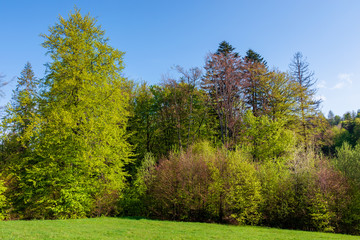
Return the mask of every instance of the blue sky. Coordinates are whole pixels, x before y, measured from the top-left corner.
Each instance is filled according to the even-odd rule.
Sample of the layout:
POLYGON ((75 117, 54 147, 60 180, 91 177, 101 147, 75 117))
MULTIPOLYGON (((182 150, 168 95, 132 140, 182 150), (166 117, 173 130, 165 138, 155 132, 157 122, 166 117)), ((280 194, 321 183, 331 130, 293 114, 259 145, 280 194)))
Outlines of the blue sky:
MULTIPOLYGON (((210 52, 216 51, 219 43, 224 40, 229 41, 242 56, 250 48, 261 54, 271 67, 286 71, 294 53, 300 50, 307 59, 318 80, 318 97, 323 98, 322 109, 326 117, 330 108, 336 114, 341 115, 347 111, 360 109, 360 1, 341 0, 263 1, 228 0, 216 1, 186 1, 135 1, 108 0, 96 1, 89 0, 79 1, 62 0, 40 1, 0 0, 0 74, 6 75, 7 80, 16 79, 27 61, 31 63, 37 77, 42 78, 45 74, 45 63, 49 61, 49 57, 41 46, 42 40, 40 33, 48 33, 48 28, 56 23, 60 15, 66 18, 76 5, 83 14, 89 13, 96 18, 110 40, 110 45, 126 53, 124 57, 125 68, 124 73, 127 77, 137 81, 143 80, 151 84, 159 83, 163 74, 171 74, 171 67, 178 65, 185 67, 203 67, 205 56, 210 52)), ((4 105, 9 99, 17 81, 14 81, 4 89, 6 96, 0 100, 0 105, 4 105)))

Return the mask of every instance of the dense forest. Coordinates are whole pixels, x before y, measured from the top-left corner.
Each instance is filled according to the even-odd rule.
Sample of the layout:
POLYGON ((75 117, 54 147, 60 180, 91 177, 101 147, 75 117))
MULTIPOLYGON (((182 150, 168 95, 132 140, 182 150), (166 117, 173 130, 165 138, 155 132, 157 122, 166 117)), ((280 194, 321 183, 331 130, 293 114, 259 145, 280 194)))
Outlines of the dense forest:
POLYGON ((242 56, 226 40, 220 43, 217 50, 207 55, 203 67, 186 68, 175 66, 176 77, 165 77, 158 86, 135 82, 123 77, 123 53, 109 45, 105 33, 89 15, 83 16, 76 10, 66 19, 62 18, 43 35, 43 46, 50 57, 45 77, 39 79, 35 76, 30 63, 26 64, 18 79, 16 88, 1 120, 0 171, 0 220, 29 219, 59 219, 104 216, 140 216, 159 219, 257 225, 285 228, 360 234, 360 112, 350 112, 341 117, 330 112, 326 118, 319 109, 321 103, 316 97, 316 79, 306 59, 300 52, 295 53, 286 72, 270 68, 260 54, 250 49, 242 56))

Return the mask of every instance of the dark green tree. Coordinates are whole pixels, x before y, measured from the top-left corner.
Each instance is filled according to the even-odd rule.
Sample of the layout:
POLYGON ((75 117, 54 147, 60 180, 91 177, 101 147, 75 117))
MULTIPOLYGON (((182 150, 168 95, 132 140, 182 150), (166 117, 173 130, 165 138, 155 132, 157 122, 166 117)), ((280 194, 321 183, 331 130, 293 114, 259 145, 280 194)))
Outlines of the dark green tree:
POLYGON ((247 108, 251 109, 254 115, 255 116, 259 116, 264 114, 268 110, 267 101, 267 89, 266 89, 269 84, 269 78, 266 77, 267 72, 266 63, 260 55, 250 49, 244 59, 245 64, 244 66, 245 78, 243 82, 242 87, 244 93, 244 97, 247 108))
POLYGON ((238 54, 239 53, 234 52, 235 48, 229 43, 225 41, 222 41, 219 45, 218 49, 217 50, 216 54, 223 54, 225 55, 230 54, 234 54, 237 58, 238 54))
POLYGON ((266 67, 267 67, 267 63, 261 55, 251 49, 249 49, 246 53, 245 59, 246 61, 256 63, 254 62, 259 63, 265 66, 266 67))

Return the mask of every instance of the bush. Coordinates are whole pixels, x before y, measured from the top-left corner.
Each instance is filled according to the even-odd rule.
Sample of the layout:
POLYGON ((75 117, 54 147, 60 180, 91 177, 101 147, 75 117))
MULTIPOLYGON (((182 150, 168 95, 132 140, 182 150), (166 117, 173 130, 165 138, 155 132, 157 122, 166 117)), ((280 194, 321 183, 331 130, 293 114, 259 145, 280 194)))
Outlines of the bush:
POLYGON ((204 221, 209 219, 206 209, 208 197, 208 189, 210 178, 210 172, 204 159, 201 154, 195 154, 190 147, 186 152, 176 153, 171 153, 168 159, 161 160, 154 170, 154 179, 147 184, 148 192, 151 202, 150 209, 155 216, 168 219, 177 220, 204 221))
POLYGON ((290 170, 283 165, 271 162, 260 164, 258 172, 261 183, 261 192, 263 197, 263 201, 261 205, 261 211, 263 215, 262 224, 273 227, 288 228, 295 228, 299 221, 298 217, 296 215, 296 210, 299 205, 299 195, 296 195, 296 191, 300 191, 300 189, 295 188, 295 180, 291 174, 290 170))
POLYGON ((216 153, 216 157, 208 160, 208 166, 210 167, 212 179, 210 186, 210 202, 209 207, 212 213, 217 217, 219 222, 226 221, 232 222, 234 221, 239 224, 249 224, 253 225, 258 223, 261 217, 259 210, 259 206, 262 199, 260 192, 260 182, 257 177, 256 170, 253 164, 248 161, 249 156, 243 152, 239 151, 231 152, 219 149, 216 153))
POLYGON ((298 151, 284 164, 274 162, 262 163, 259 167, 259 175, 261 180, 263 201, 261 211, 263 214, 262 224, 274 227, 309 230, 324 231, 339 231, 341 222, 349 200, 348 185, 344 176, 331 165, 329 161, 321 158, 310 150, 306 152, 302 151, 298 151))
POLYGON ((349 186, 343 174, 330 165, 329 161, 322 159, 318 159, 313 170, 313 181, 308 188, 307 196, 308 202, 308 206, 307 208, 309 216, 309 224, 310 228, 320 231, 326 231, 331 232, 336 231, 340 231, 340 227, 339 227, 343 217, 343 213, 346 209, 350 201, 349 190, 349 186))
POLYGON ((349 145, 346 141, 341 148, 336 149, 337 154, 337 158, 335 158, 335 165, 344 175, 348 179, 350 183, 350 187, 348 195, 350 199, 346 209, 344 211, 343 216, 341 222, 341 228, 347 233, 356 234, 360 234, 360 169, 360 144, 357 144, 354 148, 349 145))
POLYGON ((148 193, 151 199, 150 211, 156 216, 168 219, 179 220, 231 222, 243 224, 256 224, 259 220, 261 216, 258 211, 258 207, 261 200, 260 191, 260 183, 257 178, 255 167, 245 159, 242 158, 242 153, 238 151, 232 152, 222 149, 215 149, 210 147, 208 143, 199 143, 180 153, 171 153, 168 159, 163 159, 154 170, 154 177, 148 186, 148 193))

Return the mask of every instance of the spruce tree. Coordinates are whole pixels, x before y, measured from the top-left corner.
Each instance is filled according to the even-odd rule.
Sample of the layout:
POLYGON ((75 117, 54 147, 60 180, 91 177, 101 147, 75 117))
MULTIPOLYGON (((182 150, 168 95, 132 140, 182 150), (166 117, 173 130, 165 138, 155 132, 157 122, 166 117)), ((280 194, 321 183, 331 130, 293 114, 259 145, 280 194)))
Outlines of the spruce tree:
POLYGON ((1 126, 4 131, 2 138, 0 156, 0 170, 7 184, 7 189, 4 193, 12 206, 11 208, 13 212, 19 211, 23 211, 23 199, 22 194, 18 191, 21 184, 21 180, 26 173, 27 163, 27 159, 31 154, 29 135, 31 131, 32 120, 36 114, 37 109, 37 105, 36 101, 37 95, 38 80, 35 76, 30 63, 28 62, 23 69, 19 78, 18 79, 16 88, 13 92, 13 96, 10 103, 7 105, 6 114, 2 122, 1 126))

